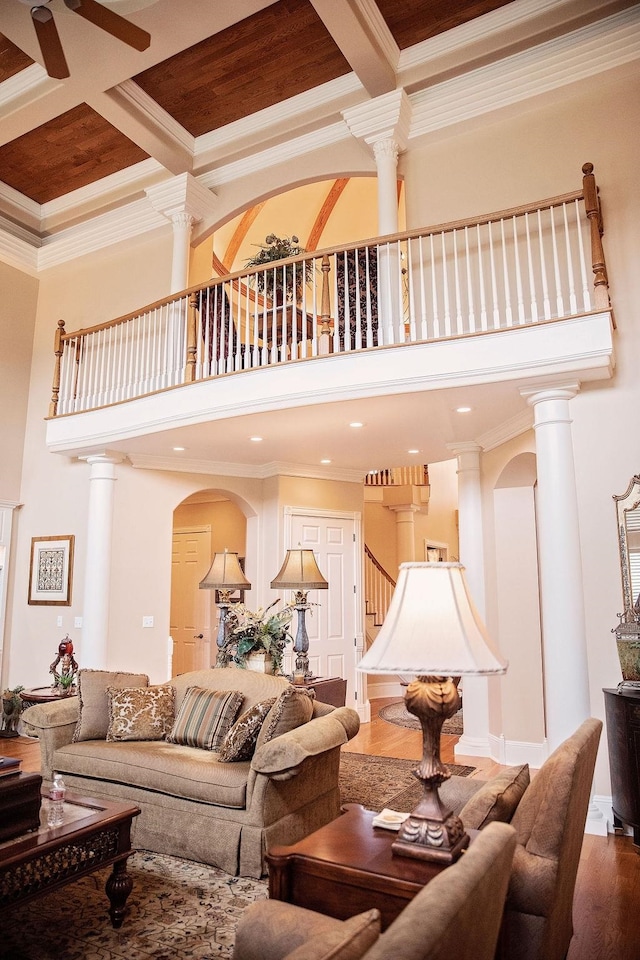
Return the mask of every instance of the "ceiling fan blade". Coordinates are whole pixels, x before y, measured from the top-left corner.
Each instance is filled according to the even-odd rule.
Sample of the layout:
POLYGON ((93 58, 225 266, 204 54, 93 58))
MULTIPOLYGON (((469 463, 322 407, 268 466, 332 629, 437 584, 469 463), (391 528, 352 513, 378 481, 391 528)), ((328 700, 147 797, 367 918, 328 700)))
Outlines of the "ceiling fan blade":
POLYGON ((149 33, 118 14, 103 6, 95 0, 64 0, 66 6, 73 11, 128 45, 140 51, 147 49, 150 44, 151 38, 149 33))
POLYGON ((50 78, 63 79, 70 76, 69 70, 52 13, 48 8, 41 6, 34 6, 31 10, 31 14, 46 70, 50 78))

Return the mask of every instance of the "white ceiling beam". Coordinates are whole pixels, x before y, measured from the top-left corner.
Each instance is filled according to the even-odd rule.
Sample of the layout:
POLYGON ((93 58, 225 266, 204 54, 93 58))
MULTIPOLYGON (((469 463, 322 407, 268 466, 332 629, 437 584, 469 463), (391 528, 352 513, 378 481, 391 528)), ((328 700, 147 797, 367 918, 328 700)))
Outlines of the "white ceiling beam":
POLYGON ((396 68, 401 53, 373 0, 344 0, 340 3, 330 0, 311 0, 313 7, 370 96, 377 97, 396 88, 396 68))

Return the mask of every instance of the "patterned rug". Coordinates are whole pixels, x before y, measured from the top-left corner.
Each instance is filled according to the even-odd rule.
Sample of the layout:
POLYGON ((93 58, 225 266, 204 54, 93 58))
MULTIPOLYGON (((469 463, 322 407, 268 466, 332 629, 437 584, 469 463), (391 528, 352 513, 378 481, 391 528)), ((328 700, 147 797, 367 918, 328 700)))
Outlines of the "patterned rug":
POLYGON ((57 891, 17 908, 3 911, 0 956, 5 960, 179 960, 199 960, 231 957, 237 921, 244 910, 251 902, 268 897, 266 881, 232 877, 218 869, 189 861, 139 850, 129 861, 128 869, 135 883, 127 902, 127 914, 121 929, 113 930, 108 913, 108 901, 104 889, 110 868, 78 880, 57 891))
MULTIPOLYGON (((389 723, 399 726, 417 730, 421 729, 418 719, 407 710, 403 699, 380 708, 378 716, 389 723)), ((463 716, 461 708, 454 716, 444 722, 442 730, 442 734, 462 736, 463 732, 463 716)))
MULTIPOLYGON (((417 760, 407 760, 351 753, 343 751, 341 756, 340 773, 341 798, 343 803, 352 802, 362 803, 367 809, 381 811, 384 807, 404 811, 414 809, 422 795, 422 787, 411 772, 417 766, 417 760)), ((476 767, 454 764, 446 764, 452 775, 465 777, 474 771, 476 767)))
MULTIPOLYGON (((127 914, 120 930, 113 930, 108 914, 108 901, 104 890, 110 867, 27 904, 3 911, 0 938, 0 959, 5 960, 208 960, 212 958, 231 958, 237 920, 250 903, 267 897, 267 882, 244 878, 234 878, 218 869, 190 861, 138 850, 130 859, 128 869, 135 883, 127 902, 127 914)), ((386 806, 396 809, 413 809, 422 790, 411 773, 417 762, 343 752, 341 759, 340 787, 342 802, 358 802, 377 812, 386 806)), ((475 768, 450 765, 451 774, 466 776, 475 768)))

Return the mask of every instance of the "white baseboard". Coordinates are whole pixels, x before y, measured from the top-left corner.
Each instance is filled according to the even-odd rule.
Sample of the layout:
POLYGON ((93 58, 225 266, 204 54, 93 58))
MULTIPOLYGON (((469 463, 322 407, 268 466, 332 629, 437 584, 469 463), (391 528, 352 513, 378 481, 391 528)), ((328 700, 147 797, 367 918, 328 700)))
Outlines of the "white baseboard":
POLYGON ((360 719, 360 723, 367 723, 371 721, 371 710, 370 701, 368 700, 363 703, 364 704, 359 704, 356 709, 360 719))
POLYGON ((585 833, 593 835, 604 836, 614 832, 613 821, 612 800, 612 796, 604 796, 594 795, 591 799, 587 814, 585 826, 585 833))
POLYGON ((548 745, 546 741, 541 743, 531 742, 510 741, 502 736, 489 735, 490 757, 502 765, 513 766, 528 763, 531 768, 539 769, 548 757, 548 745))
POLYGON ((454 748, 454 756, 468 756, 489 757, 491 756, 488 738, 475 738, 464 735, 462 735, 454 748))
POLYGON ((367 685, 367 692, 369 700, 383 698, 393 698, 400 699, 404 697, 405 690, 397 678, 395 681, 391 679, 377 682, 369 679, 367 685))

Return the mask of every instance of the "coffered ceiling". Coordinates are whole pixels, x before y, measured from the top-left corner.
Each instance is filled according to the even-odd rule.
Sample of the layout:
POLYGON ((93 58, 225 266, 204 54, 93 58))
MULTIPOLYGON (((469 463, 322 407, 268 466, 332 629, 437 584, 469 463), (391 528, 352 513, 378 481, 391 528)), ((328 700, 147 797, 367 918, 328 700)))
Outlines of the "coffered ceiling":
POLYGON ((574 34, 582 51, 587 29, 614 22, 616 15, 638 6, 625 0, 301 0, 99 0, 104 5, 150 33, 149 48, 139 52, 65 6, 64 0, 44 0, 53 17, 71 76, 63 80, 47 77, 29 6, 25 0, 2 0, 0 7, 0 258, 34 272, 53 263, 56 240, 107 212, 121 211, 151 185, 188 172, 210 189, 252 154, 325 133, 342 120, 342 110, 402 87, 418 100, 422 92, 532 49, 548 50, 550 41, 564 42, 570 51, 574 34))

